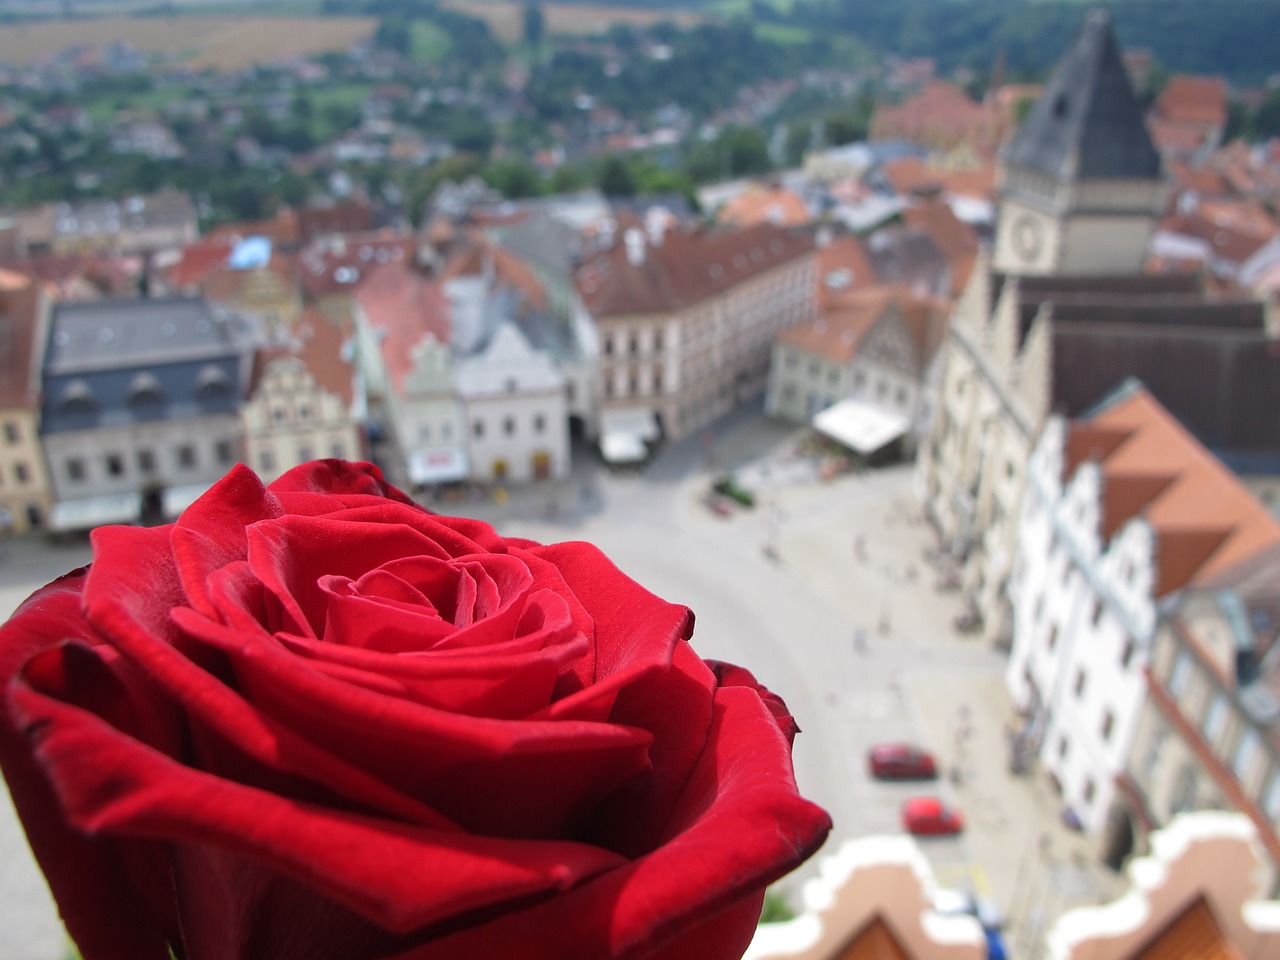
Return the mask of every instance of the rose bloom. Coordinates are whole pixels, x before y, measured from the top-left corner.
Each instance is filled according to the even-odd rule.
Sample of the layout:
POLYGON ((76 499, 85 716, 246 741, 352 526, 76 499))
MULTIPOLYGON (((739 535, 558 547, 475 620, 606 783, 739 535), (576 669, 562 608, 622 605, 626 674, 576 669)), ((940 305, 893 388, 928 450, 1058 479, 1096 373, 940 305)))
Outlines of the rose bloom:
POLYGON ((85 960, 303 960, 551 958, 738 958, 752 938, 766 886, 819 847, 831 825, 826 812, 798 796, 789 752, 795 726, 784 705, 741 668, 701 661, 689 646, 693 614, 646 592, 588 543, 542 544, 499 536, 484 522, 435 515, 414 504, 369 465, 327 461, 306 464, 265 487, 249 469, 238 466, 169 527, 104 527, 93 532, 94 563, 38 590, 0 631, 0 764, 38 861, 85 960))

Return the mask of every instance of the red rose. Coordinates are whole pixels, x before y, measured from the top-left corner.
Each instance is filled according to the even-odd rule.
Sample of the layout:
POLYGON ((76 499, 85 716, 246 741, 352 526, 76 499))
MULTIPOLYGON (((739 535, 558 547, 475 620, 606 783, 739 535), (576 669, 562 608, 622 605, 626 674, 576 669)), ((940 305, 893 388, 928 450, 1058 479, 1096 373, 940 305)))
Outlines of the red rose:
POLYGON ((96 530, 94 563, 39 590, 0 631, 0 762, 39 862, 85 960, 239 960, 436 960, 739 957, 752 936, 766 886, 819 846, 830 826, 827 814, 797 795, 789 754, 794 725, 781 702, 740 668, 708 666, 689 647, 692 613, 647 593, 587 543, 546 545, 501 538, 484 522, 430 515, 384 482, 375 467, 327 461, 296 469, 265 489, 251 471, 238 467, 170 527, 96 530))

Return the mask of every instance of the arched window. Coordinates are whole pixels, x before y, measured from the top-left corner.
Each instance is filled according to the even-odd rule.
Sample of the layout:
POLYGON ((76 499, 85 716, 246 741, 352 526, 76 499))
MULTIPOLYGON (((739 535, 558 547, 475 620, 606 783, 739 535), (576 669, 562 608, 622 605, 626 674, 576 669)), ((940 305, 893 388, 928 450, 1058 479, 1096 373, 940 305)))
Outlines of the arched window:
POLYGON ((166 393, 157 378, 149 372, 140 372, 133 377, 129 385, 128 402, 131 407, 144 409, 151 408, 157 408, 163 405, 167 399, 166 393))
POLYGON ((59 398, 59 410, 66 414, 89 414, 96 413, 100 407, 97 399, 87 382, 81 379, 76 379, 69 382, 63 389, 59 398))
POLYGON ((213 364, 207 364, 200 371, 195 380, 194 386, 196 395, 200 400, 219 400, 230 396, 232 388, 230 380, 225 371, 213 364))

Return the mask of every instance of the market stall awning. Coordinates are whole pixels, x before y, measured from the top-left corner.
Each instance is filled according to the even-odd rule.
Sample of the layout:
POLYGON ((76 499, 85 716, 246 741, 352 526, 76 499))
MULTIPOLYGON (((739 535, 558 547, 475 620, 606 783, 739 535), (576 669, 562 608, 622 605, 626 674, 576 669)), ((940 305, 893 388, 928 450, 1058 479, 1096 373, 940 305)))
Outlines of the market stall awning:
POLYGON ((64 532, 88 530, 101 525, 137 522, 140 516, 142 499, 138 493, 124 493, 83 499, 61 501, 54 504, 50 517, 50 526, 53 531, 64 532))
POLYGON ((611 463, 632 463, 644 460, 648 455, 647 443, 657 440, 660 436, 656 414, 648 408, 626 408, 603 411, 601 415, 600 449, 605 461, 611 463))
POLYGON ((469 462, 465 451, 457 448, 441 448, 432 450, 419 450, 411 452, 407 464, 410 480, 416 484, 429 484, 451 482, 466 479, 469 475, 469 462))
POLYGON ((906 417, 865 401, 851 398, 841 401, 817 414, 811 424, 813 428, 824 435, 859 454, 870 455, 905 434, 910 429, 910 422, 906 417))

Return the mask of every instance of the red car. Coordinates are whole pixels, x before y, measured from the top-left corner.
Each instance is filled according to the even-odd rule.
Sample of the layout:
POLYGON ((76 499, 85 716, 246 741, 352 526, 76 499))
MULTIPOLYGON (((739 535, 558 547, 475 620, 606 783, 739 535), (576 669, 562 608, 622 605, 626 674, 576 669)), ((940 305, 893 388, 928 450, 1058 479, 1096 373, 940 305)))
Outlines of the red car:
POLYGON ((880 779, 905 780, 934 779, 937 775, 937 767, 933 756, 927 751, 919 747, 903 743, 889 743, 873 746, 868 755, 868 766, 873 776, 880 779))
POLYGON ((917 835, 950 835, 960 833, 963 829, 963 819, 960 812, 949 807, 936 797, 920 797, 907 800, 901 808, 901 818, 903 826, 909 833, 917 835))

